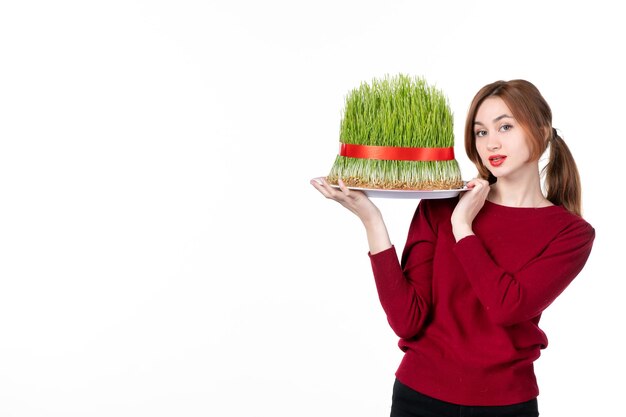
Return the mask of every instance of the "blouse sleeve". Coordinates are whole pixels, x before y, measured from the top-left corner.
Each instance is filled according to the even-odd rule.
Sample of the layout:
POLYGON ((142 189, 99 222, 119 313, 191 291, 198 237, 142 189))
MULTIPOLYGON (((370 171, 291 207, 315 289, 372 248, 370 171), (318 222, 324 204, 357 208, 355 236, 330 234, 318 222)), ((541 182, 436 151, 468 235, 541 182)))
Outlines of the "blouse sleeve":
POLYGON ((422 200, 415 213, 410 226, 407 241, 400 265, 395 246, 373 255, 369 254, 380 301, 392 330, 401 338, 414 338, 424 325, 430 308, 431 298, 432 267, 436 235, 429 220, 427 204, 422 200))
POLYGON ((524 266, 521 270, 514 272, 507 272, 494 261, 479 238, 473 234, 458 241, 454 247, 454 252, 462 265, 478 297, 488 312, 493 322, 504 326, 511 325, 534 318, 552 303, 581 271, 590 254, 595 234, 594 229, 586 222, 580 221, 572 224, 558 235, 540 255, 524 266))

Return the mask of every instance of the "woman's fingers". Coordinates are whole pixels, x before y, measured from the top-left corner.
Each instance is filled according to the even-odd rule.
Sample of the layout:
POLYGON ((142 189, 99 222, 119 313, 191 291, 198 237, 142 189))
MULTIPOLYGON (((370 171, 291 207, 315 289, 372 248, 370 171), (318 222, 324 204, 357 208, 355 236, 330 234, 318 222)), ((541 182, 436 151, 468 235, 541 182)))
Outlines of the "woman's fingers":
POLYGON ((479 178, 475 178, 468 182, 468 191, 464 193, 460 196, 458 208, 463 211, 467 210, 472 211, 476 209, 470 206, 480 206, 481 208, 490 191, 490 186, 488 181, 479 178))
POLYGON ((344 182, 339 178, 338 181, 339 188, 344 195, 349 198, 350 196, 350 191, 346 186, 344 182))
POLYGON ((347 187, 342 180, 338 180, 338 186, 332 186, 327 182, 325 178, 319 178, 311 180, 311 184, 322 194, 327 198, 337 202, 358 216, 361 220, 380 214, 377 208, 364 192, 359 190, 353 190, 347 187))
POLYGON ((472 189, 476 187, 477 186, 489 186, 489 185, 488 181, 481 178, 473 178, 472 180, 468 181, 466 185, 468 189, 472 189))
POLYGON ((325 180, 322 178, 315 178, 317 179, 312 179, 310 182, 319 192, 327 198, 331 198, 326 186, 325 185, 325 180))
POLYGON ((345 201, 349 197, 350 191, 340 179, 339 182, 339 190, 335 187, 331 186, 324 177, 311 180, 311 184, 321 193, 327 198, 337 201, 341 203, 345 201))
POLYGON ((472 197, 477 197, 480 199, 485 199, 490 190, 490 186, 488 181, 479 178, 475 178, 470 180, 467 185, 468 191, 461 196, 461 199, 465 198, 469 199, 472 197))
POLYGON ((327 198, 336 201, 349 208, 355 208, 363 203, 362 196, 364 196, 363 192, 349 189, 341 179, 338 180, 338 188, 329 184, 325 178, 322 177, 311 180, 311 184, 321 193, 327 198))
POLYGON ((341 203, 345 198, 344 193, 340 188, 339 190, 334 186, 330 185, 324 178, 324 185, 331 198, 341 203))

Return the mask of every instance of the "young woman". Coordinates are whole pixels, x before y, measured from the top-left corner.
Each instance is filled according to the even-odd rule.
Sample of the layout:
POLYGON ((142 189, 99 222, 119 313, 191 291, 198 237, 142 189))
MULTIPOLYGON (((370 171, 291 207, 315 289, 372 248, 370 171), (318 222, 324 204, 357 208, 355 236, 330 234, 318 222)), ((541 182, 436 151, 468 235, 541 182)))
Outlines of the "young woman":
POLYGON ((362 192, 348 189, 341 181, 337 190, 324 181, 311 183, 324 196, 338 202, 358 216, 365 226, 370 251, 369 255, 380 300, 391 327, 400 338, 399 346, 405 353, 397 372, 393 392, 391 417, 476 415, 481 416, 538 416, 537 403, 538 388, 532 364, 547 345, 547 338, 538 325, 542 313, 581 271, 589 256, 595 235, 594 229, 581 217, 581 191, 577 168, 568 147, 552 126, 551 109, 535 86, 526 80, 497 81, 484 87, 477 93, 469 109, 465 129, 465 149, 480 175, 468 183, 469 190, 452 199, 421 200, 411 223, 401 262, 390 240, 381 212, 362 192), (548 148, 550 157, 545 169, 545 195, 542 191, 539 158, 548 148))

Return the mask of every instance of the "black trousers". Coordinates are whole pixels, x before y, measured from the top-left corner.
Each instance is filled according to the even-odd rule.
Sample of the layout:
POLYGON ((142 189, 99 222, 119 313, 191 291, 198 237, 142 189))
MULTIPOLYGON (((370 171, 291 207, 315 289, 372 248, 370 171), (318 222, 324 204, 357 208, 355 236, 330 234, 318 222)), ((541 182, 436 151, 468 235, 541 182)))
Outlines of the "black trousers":
POLYGON ((393 394, 391 412, 390 417, 539 417, 537 399, 517 404, 502 406, 462 406, 438 400, 422 394, 408 387, 396 380, 393 389, 393 394))

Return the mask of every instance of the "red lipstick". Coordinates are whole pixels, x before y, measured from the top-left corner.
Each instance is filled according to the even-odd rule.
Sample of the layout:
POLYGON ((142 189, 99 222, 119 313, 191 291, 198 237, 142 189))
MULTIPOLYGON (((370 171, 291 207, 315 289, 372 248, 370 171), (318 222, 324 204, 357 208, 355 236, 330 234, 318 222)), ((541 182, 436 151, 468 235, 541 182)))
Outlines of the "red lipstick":
POLYGON ((501 165, 502 165, 506 158, 506 156, 502 155, 493 155, 489 157, 489 161, 492 167, 497 167, 501 165))

